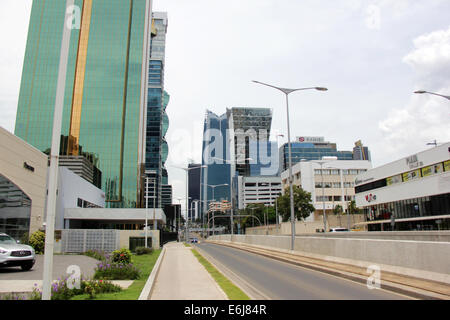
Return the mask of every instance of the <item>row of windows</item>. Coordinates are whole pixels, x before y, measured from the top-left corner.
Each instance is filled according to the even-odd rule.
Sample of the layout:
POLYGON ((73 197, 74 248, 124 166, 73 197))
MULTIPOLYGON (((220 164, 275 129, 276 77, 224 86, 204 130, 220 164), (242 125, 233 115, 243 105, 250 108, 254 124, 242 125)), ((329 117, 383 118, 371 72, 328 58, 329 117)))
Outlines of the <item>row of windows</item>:
MULTIPOLYGON (((341 183, 339 182, 323 182, 325 183, 320 182, 316 182, 315 187, 316 188, 322 188, 323 185, 323 188, 341 188, 341 183)), ((354 187, 354 183, 352 182, 344 182, 344 188, 350 188, 354 187)))
MULTIPOLYGON (((342 196, 316 196, 316 202, 337 202, 342 201, 342 196)), ((352 201, 356 198, 353 196, 344 196, 344 201, 352 201)))
MULTIPOLYGON (((340 169, 315 169, 314 172, 317 175, 339 175, 340 173, 340 169)), ((341 169, 343 175, 357 175, 363 173, 367 171, 367 169, 341 169)))
POLYGON ((358 186, 355 189, 356 193, 364 192, 400 183, 411 181, 425 177, 431 176, 437 174, 450 171, 450 160, 435 164, 418 169, 417 169, 383 179, 378 180, 373 182, 358 186))

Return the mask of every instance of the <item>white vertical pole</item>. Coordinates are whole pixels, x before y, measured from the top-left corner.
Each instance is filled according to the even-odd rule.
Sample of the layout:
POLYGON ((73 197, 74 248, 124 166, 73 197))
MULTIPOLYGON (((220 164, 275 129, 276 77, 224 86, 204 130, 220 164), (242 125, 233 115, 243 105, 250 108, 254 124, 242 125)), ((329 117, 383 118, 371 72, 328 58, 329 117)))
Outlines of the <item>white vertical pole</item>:
POLYGON ((43 287, 42 300, 51 300, 51 287, 53 268, 54 238, 57 189, 58 175, 58 167, 60 147, 60 139, 66 80, 67 68, 70 44, 71 29, 67 24, 68 20, 72 17, 73 12, 68 12, 68 8, 74 6, 74 0, 67 0, 66 3, 65 17, 63 25, 63 32, 60 56, 57 86, 55 104, 53 123, 52 140, 49 175, 46 217, 46 231, 43 278, 43 287))
POLYGON ((146 180, 145 187, 146 185, 145 192, 146 205, 145 216, 145 245, 146 249, 148 247, 148 243, 147 239, 148 235, 148 179, 149 179, 146 175, 146 180))

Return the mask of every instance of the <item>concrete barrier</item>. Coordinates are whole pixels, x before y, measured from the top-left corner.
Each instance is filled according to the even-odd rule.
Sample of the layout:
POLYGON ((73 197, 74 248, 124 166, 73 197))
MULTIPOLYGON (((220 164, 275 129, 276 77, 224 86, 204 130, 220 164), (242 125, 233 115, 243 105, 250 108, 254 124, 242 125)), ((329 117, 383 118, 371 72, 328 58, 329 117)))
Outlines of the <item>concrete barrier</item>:
POLYGON ((296 236, 294 251, 291 251, 291 238, 287 236, 229 235, 220 235, 208 238, 212 240, 239 243, 297 254, 309 257, 364 267, 376 265, 385 271, 450 284, 450 242, 436 241, 399 240, 356 238, 329 235, 320 237, 308 236, 296 236))

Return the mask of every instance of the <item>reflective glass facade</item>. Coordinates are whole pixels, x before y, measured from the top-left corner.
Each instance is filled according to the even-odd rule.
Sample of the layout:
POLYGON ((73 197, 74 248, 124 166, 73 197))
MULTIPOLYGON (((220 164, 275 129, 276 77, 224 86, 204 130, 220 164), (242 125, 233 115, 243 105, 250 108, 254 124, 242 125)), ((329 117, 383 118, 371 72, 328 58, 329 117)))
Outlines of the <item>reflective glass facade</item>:
MULTIPOLYGON (((156 178, 157 183, 156 192, 155 207, 163 207, 163 202, 167 204, 167 197, 163 197, 164 190, 169 190, 167 170, 165 168, 165 163, 167 159, 169 150, 165 137, 167 132, 169 123, 166 111, 170 97, 168 93, 164 91, 164 62, 165 42, 168 22, 166 13, 156 11, 153 15, 153 32, 151 42, 151 53, 149 63, 147 115, 146 132, 145 169, 155 172, 149 176, 156 178)), ((154 198, 149 198, 149 206, 153 206, 154 198)), ((152 191, 149 196, 154 197, 152 191)))
POLYGON ((31 211, 31 200, 26 194, 7 178, 0 174, 0 231, 18 240, 20 239, 22 235, 29 232, 31 211))
MULTIPOLYGON (((314 160, 321 160, 324 156, 328 157, 335 156, 340 160, 353 160, 353 153, 350 151, 337 151, 335 144, 318 145, 313 143, 291 143, 292 161, 292 165, 299 163, 302 159, 306 159, 307 161, 314 160)), ((281 170, 284 171, 288 169, 289 163, 289 147, 287 143, 280 148, 280 162, 281 170)))
POLYGON ((204 124, 203 147, 202 165, 208 166, 201 169, 201 197, 203 208, 202 212, 207 212, 206 201, 210 202, 213 198, 217 201, 226 200, 231 201, 230 194, 230 174, 231 168, 229 163, 214 158, 225 159, 230 159, 229 144, 227 143, 228 137, 228 119, 226 114, 219 116, 210 111, 207 111, 204 124), (210 186, 228 184, 228 186, 212 187, 210 186))
MULTIPOLYGON (((84 152, 95 154, 98 158, 98 166, 102 174, 102 188, 106 192, 107 207, 136 207, 138 194, 138 179, 139 175, 138 156, 140 110, 143 99, 141 95, 141 82, 144 45, 144 30, 146 18, 146 0, 111 0, 107 1, 89 0, 76 0, 75 4, 80 8, 81 18, 80 29, 72 29, 66 86, 62 130, 61 134, 70 137, 67 153, 71 155, 77 155, 81 145, 84 152)), ((62 32, 65 13, 65 1, 55 0, 34 0, 32 10, 18 106, 15 134, 42 151, 50 148, 62 32)))

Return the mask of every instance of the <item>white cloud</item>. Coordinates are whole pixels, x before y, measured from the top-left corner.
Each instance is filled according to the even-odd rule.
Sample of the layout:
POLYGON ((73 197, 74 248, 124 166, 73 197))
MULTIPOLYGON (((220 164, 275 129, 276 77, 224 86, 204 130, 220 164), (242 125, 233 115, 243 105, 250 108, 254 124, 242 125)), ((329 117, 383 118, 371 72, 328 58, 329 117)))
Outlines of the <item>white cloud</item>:
MULTIPOLYGON (((384 138, 383 144, 386 148, 385 152, 390 155, 397 154, 404 156, 425 149, 426 143, 436 140, 440 142, 450 141, 450 127, 448 123, 450 112, 450 103, 446 99, 432 95, 414 95, 405 107, 393 110, 386 119, 379 123, 379 127, 383 134, 384 138)), ((415 49, 404 57, 403 61, 413 67, 417 75, 416 90, 425 90, 448 95, 450 91, 450 80, 448 76, 450 69, 450 27, 446 30, 442 30, 423 35, 414 40, 415 49)))

